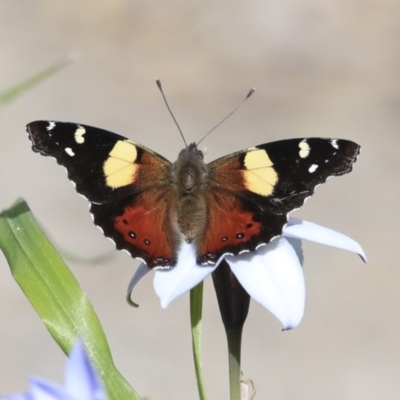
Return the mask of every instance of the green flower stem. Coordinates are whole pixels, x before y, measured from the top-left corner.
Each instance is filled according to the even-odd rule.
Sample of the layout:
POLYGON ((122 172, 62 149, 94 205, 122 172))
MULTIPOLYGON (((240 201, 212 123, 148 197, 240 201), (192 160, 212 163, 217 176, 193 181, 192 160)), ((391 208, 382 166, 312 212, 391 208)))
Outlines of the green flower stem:
POLYGON ((201 337, 202 329, 201 325, 202 313, 203 287, 203 281, 195 287, 190 291, 190 312, 191 320, 192 342, 193 353, 195 368, 197 382, 199 395, 200 400, 206 400, 204 381, 202 369, 201 354, 201 337))

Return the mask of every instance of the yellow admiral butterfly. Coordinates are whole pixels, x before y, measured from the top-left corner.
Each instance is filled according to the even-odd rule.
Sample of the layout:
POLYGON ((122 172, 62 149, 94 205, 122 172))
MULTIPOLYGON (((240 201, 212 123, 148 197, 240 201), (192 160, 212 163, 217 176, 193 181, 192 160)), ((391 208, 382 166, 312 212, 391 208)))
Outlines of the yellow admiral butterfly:
POLYGON ((122 136, 101 129, 79 124, 48 121, 37 121, 26 125, 33 150, 43 155, 53 157, 67 169, 68 177, 76 184, 76 190, 90 201, 94 223, 102 228, 105 235, 115 241, 117 249, 125 249, 135 258, 140 258, 151 268, 171 268, 176 264, 180 242, 185 241, 194 245, 197 253, 197 262, 202 265, 215 264, 222 255, 252 251, 280 235, 287 221, 288 213, 302 206, 306 198, 312 195, 316 186, 326 181, 327 177, 340 175, 350 172, 360 150, 360 146, 348 140, 323 138, 306 138, 276 141, 231 154, 206 164, 202 153, 194 142, 180 152, 178 159, 173 163, 149 149, 122 136))

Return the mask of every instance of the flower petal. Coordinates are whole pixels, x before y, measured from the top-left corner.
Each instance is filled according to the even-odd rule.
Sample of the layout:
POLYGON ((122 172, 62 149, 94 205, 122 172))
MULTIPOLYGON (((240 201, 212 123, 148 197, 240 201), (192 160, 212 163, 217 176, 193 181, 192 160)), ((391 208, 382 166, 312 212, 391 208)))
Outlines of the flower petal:
POLYGON ((212 266, 201 266, 196 263, 196 252, 193 245, 185 242, 183 242, 179 251, 177 264, 171 270, 156 270, 153 283, 155 292, 160 298, 162 307, 166 308, 173 300, 194 287, 214 271, 218 264, 218 263, 212 266))
POLYGON ((130 281, 128 285, 127 292, 126 300, 131 306, 138 307, 138 304, 134 303, 131 298, 131 295, 133 290, 136 285, 147 273, 151 271, 151 269, 147 267, 148 266, 143 263, 141 263, 141 264, 136 271, 134 275, 130 281))
POLYGON ((343 234, 333 230, 310 222, 295 218, 290 217, 287 225, 283 231, 283 235, 300 239, 304 239, 331 246, 343 249, 357 253, 362 258, 364 262, 367 262, 367 258, 361 246, 354 240, 343 234))
POLYGON ((303 266, 304 262, 304 258, 303 245, 302 241, 299 239, 291 237, 286 237, 284 238, 288 241, 295 251, 301 265, 303 266))
POLYGON ((92 400, 105 398, 104 392, 100 381, 94 368, 91 364, 89 359, 85 351, 83 341, 79 339, 76 343, 69 356, 69 360, 67 364, 65 376, 65 384, 66 392, 71 395, 71 397, 81 400, 92 400))
POLYGON ((34 400, 74 400, 66 391, 63 387, 52 382, 37 378, 30 378, 30 391, 34 400))
POLYGON ((248 293, 253 298, 265 307, 280 320, 286 330, 296 327, 302 319, 304 313, 305 297, 305 287, 303 271, 301 265, 294 249, 285 238, 281 237, 264 246, 260 247, 256 252, 243 254, 239 256, 226 256, 226 260, 230 265, 233 272, 241 284, 248 293))

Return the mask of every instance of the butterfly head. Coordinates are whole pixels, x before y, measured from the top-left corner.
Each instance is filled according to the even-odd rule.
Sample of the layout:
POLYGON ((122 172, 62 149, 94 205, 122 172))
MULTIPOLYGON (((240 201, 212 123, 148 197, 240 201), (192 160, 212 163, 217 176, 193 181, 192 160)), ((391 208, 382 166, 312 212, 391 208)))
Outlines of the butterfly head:
POLYGON ((181 151, 176 162, 172 164, 170 175, 171 183, 177 190, 180 195, 186 195, 190 194, 195 195, 198 190, 202 190, 206 182, 207 172, 207 167, 204 161, 204 157, 203 152, 198 149, 196 144, 192 143, 186 148, 181 151))
POLYGON ((204 160, 204 155, 202 151, 198 149, 197 144, 195 143, 191 143, 188 147, 182 150, 179 155, 179 158, 197 158, 200 160, 204 160))

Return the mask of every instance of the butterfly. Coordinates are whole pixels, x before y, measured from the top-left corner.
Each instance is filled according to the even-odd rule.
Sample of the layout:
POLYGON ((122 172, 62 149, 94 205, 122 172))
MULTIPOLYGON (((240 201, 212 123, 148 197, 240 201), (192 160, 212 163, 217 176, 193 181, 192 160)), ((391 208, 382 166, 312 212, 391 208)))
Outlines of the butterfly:
POLYGON ((231 154, 206 164, 202 153, 194 142, 183 149, 174 163, 149 149, 120 135, 101 129, 80 124, 49 121, 35 121, 26 126, 34 151, 46 156, 54 157, 58 163, 65 167, 69 178, 75 185, 77 191, 88 199, 95 224, 101 228, 104 234, 115 242, 117 249, 127 250, 132 257, 142 259, 150 269, 169 269, 176 264, 181 242, 192 243, 196 250, 198 265, 213 265, 225 254, 235 255, 254 250, 281 235, 290 212, 302 206, 305 200, 313 194, 316 186, 325 182, 328 177, 349 173, 360 151, 360 146, 350 140, 323 138, 303 138, 277 141, 261 145, 231 154))

